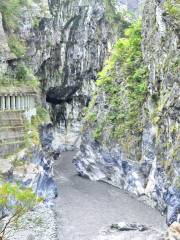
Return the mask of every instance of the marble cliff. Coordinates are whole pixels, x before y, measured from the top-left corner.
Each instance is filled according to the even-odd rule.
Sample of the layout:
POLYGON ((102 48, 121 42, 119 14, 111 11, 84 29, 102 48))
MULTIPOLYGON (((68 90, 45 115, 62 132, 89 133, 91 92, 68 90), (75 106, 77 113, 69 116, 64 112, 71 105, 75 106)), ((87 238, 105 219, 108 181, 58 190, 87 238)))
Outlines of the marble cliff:
MULTIPOLYGON (((28 95, 27 87, 36 92, 34 119, 39 126, 46 122, 41 118, 46 110, 50 116, 50 121, 41 128, 41 139, 32 126, 28 138, 33 139, 33 146, 19 157, 21 161, 13 165, 7 161, 5 175, 12 173, 13 166, 17 179, 25 179, 24 184, 33 186, 40 195, 46 194, 54 197, 57 193, 52 178, 52 163, 55 151, 67 142, 72 146, 81 134, 80 149, 74 161, 80 175, 87 176, 93 180, 102 180, 137 195, 140 199, 163 212, 167 212, 167 223, 169 224, 179 220, 180 206, 180 190, 179 113, 180 108, 179 95, 178 64, 179 25, 178 12, 171 4, 177 5, 175 0, 164 1, 156 0, 136 1, 84 0, 49 0, 31 1, 13 9, 13 14, 7 11, 8 7, 0 0, 0 97, 1 101, 0 122, 9 119, 8 129, 13 129, 11 118, 19 121, 22 133, 12 140, 15 144, 27 136, 24 132, 26 125, 24 118, 20 115, 28 106, 23 97, 20 105, 18 95, 14 104, 15 89, 22 88, 21 97, 28 95), (137 80, 139 89, 135 89, 132 80, 128 86, 126 76, 128 63, 124 64, 125 59, 112 58, 114 43, 119 50, 118 39, 132 36, 132 32, 137 39, 132 43, 137 45, 137 49, 132 49, 133 53, 131 60, 134 64, 130 67, 136 68, 136 64, 139 71, 131 79, 137 80), (112 78, 100 84, 96 84, 99 72, 107 66, 105 59, 115 59, 111 65, 113 72, 112 78), (124 36, 124 31, 138 15, 142 15, 142 24, 138 25, 136 30, 128 30, 124 36), (28 178, 24 173, 21 163, 23 159, 27 159, 29 172, 28 178), (124 15, 122 9, 128 9, 134 12, 135 17, 124 15), (17 106, 19 113, 11 113, 17 106), (56 133, 53 141, 53 132, 55 128, 56 133), (134 105, 129 102, 134 98, 134 105), (58 145, 55 150, 51 146, 58 145), (10 95, 3 91, 10 91, 10 95), (42 110, 39 106, 46 108, 42 110), (37 111, 38 119, 35 117, 37 111)), ((0 127, 0 140, 4 141, 3 132, 0 127)), ((0 149, 5 150, 0 141, 0 149)), ((6 156, 2 157, 2 167, 6 156)))
MULTIPOLYGON (((152 206, 156 207, 162 212, 167 212, 167 223, 170 224, 179 219, 180 203, 179 176, 180 172, 179 163, 180 156, 179 147, 179 90, 178 67, 178 59, 179 55, 178 48, 179 40, 178 33, 179 23, 177 18, 170 13, 166 7, 165 2, 153 0, 145 2, 142 19, 142 36, 141 45, 142 61, 138 72, 134 75, 132 79, 137 80, 137 84, 141 84, 137 95, 130 75, 128 76, 130 80, 125 79, 123 75, 128 73, 124 71, 129 62, 123 65, 124 59, 118 59, 113 62, 116 52, 111 59, 111 65, 103 71, 100 75, 96 90, 88 111, 84 126, 83 135, 81 141, 80 151, 74 161, 78 171, 81 175, 86 176, 93 180, 103 180, 140 197, 139 198, 152 206), (143 73, 142 66, 147 68, 144 83, 142 80, 143 73), (110 73, 109 69, 115 70, 114 76, 110 73), (129 86, 131 87, 128 93, 127 90, 129 86), (138 98, 141 93, 143 98, 138 98), (135 107, 139 106, 137 112, 135 107), (117 136, 121 136, 120 140, 117 136), (112 76, 112 79, 107 78, 112 76), (136 100, 136 105, 133 105, 136 100)), ((119 50, 121 45, 120 44, 115 47, 115 51, 119 50)), ((133 60, 139 59, 139 54, 133 60)))
POLYGON ((1 124, 0 131, 0 150, 1 174, 6 178, 21 181, 24 185, 32 187, 41 196, 50 199, 57 195, 57 190, 52 179, 53 173, 52 168, 53 158, 59 150, 54 151, 50 145, 60 147, 69 139, 71 145, 78 135, 83 114, 83 108, 88 105, 91 98, 92 90, 95 86, 95 80, 98 72, 102 67, 109 50, 122 32, 127 23, 121 16, 116 13, 116 7, 111 2, 94 0, 86 1, 42 0, 38 1, 16 2, 18 3, 0 1, 0 120, 1 124), (59 128, 61 139, 57 133, 53 143, 53 132, 52 123, 59 128), (39 133, 39 125, 42 126, 39 133))

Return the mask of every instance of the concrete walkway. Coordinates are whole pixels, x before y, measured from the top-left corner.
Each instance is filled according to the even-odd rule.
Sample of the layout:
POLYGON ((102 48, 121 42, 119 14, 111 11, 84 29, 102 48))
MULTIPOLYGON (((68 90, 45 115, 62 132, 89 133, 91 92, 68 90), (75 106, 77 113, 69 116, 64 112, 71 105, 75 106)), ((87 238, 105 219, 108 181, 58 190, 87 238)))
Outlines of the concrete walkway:
POLYGON ((58 240, 91 240, 98 235, 98 232, 114 223, 122 221, 126 221, 130 223, 135 221, 136 222, 153 226, 160 229, 165 227, 165 219, 157 211, 146 206, 122 191, 108 184, 100 182, 95 182, 82 178, 78 176, 72 162, 75 152, 66 152, 61 157, 61 159, 56 161, 54 166, 56 180, 59 190, 59 196, 56 201, 56 207, 58 227, 58 240))

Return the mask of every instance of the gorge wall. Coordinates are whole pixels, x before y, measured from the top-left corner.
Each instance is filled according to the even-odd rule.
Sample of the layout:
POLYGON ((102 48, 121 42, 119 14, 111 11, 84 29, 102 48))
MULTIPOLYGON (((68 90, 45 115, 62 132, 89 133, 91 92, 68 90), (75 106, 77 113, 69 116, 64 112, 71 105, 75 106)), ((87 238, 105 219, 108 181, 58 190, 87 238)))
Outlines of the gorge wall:
MULTIPOLYGON (((155 0, 146 0, 144 8, 142 22, 142 40, 139 33, 141 32, 140 23, 131 27, 126 33, 126 40, 120 40, 115 47, 113 52, 104 69, 100 74, 94 96, 87 111, 87 115, 85 119, 83 134, 81 141, 80 151, 74 161, 80 175, 87 176, 93 180, 101 180, 110 183, 131 193, 138 195, 141 200, 157 208, 162 212, 167 211, 167 223, 170 224, 179 219, 180 208, 179 167, 180 154, 179 149, 179 109, 180 107, 179 102, 178 58, 179 56, 178 48, 179 40, 178 31, 179 25, 177 11, 172 12, 170 6, 166 2, 162 2, 155 0), (128 46, 134 46, 131 51, 128 46)), ((176 2, 173 2, 174 6, 175 10, 176 2)))
MULTIPOLYGON (((79 173, 89 177, 94 180, 103 180, 137 195, 143 200, 163 211, 168 207, 168 225, 177 219, 180 209, 179 148, 179 85, 177 73, 178 61, 178 22, 176 14, 172 9, 165 5, 166 1, 146 0, 143 14, 142 39, 139 35, 140 25, 126 33, 126 38, 131 37, 133 33, 136 38, 135 44, 136 48, 132 50, 133 55, 131 60, 133 69, 137 67, 139 71, 130 80, 137 80, 139 88, 135 89, 132 81, 127 85, 124 70, 129 63, 122 69, 122 59, 113 58, 113 77, 107 80, 108 85, 103 83, 96 87, 95 82, 98 73, 103 67, 104 62, 117 39, 124 36, 124 29, 129 26, 129 22, 118 13, 116 8, 111 1, 91 0, 75 1, 65 0, 42 0, 29 3, 20 8, 18 16, 14 20, 18 18, 18 26, 9 20, 7 12, 1 6, 0 23, 0 86, 30 85, 38 89, 36 78, 39 78, 41 91, 37 103, 45 107, 49 110, 52 122, 59 127, 58 144, 62 145, 67 139, 72 144, 78 136, 82 118, 85 114, 84 107, 89 106, 91 114, 89 119, 85 118, 84 127, 80 151, 75 161, 79 173), (129 97, 136 103, 130 107, 129 97), (96 93, 92 100, 93 89, 96 93), (112 125, 118 121, 122 124, 112 125), (118 98, 108 98, 114 95, 118 98), (101 121, 106 119, 108 115, 108 121, 101 121), (124 113, 130 114, 124 117, 124 113), (135 94, 126 95, 130 92, 135 94), (117 137, 118 133, 122 138, 117 137), (137 94, 140 98, 136 99, 137 94)), ((34 161, 51 171, 51 162, 47 162, 43 154, 38 154, 34 161)), ((130 9, 137 9, 137 4, 143 5, 144 1, 128 1, 130 9)), ((45 174, 39 177, 42 186, 44 181, 43 176, 48 176, 44 170, 45 174)), ((117 50, 121 46, 121 42, 117 42, 117 50)), ((118 7, 122 1, 117 1, 118 7)), ((123 1, 124 6, 127 2, 123 1)))
MULTIPOLYGON (((43 192, 42 194, 48 195, 50 186, 55 189, 52 180, 52 153, 49 147, 52 141, 51 125, 45 126, 41 140, 38 131, 39 125, 44 124, 45 109, 40 109, 43 107, 49 110, 51 120, 56 126, 61 127, 52 145, 59 147, 69 138, 71 145, 79 134, 83 112, 83 108, 89 104, 94 87, 98 72, 102 69, 104 61, 110 49, 119 36, 123 35, 123 29, 129 24, 117 11, 115 3, 107 0, 102 1, 96 0, 76 1, 62 0, 20 1, 14 2, 0 0, 0 91, 6 96, 10 90, 12 95, 5 104, 0 113, 3 119, 8 116, 7 120, 9 124, 7 127, 10 133, 4 135, 4 130, 0 129, 0 133, 2 138, 1 151, 2 155, 0 161, 6 170, 1 169, 6 177, 11 177, 13 173, 16 178, 24 183, 24 179, 28 180, 28 186, 34 185, 35 191, 43 192), (17 88, 21 90, 23 96, 29 88, 36 93, 36 101, 35 105, 37 116, 33 116, 32 121, 26 122, 23 118, 22 127, 23 133, 16 134, 14 128, 15 120, 13 116, 19 114, 13 107, 12 96, 16 95, 17 88), (16 147, 11 149, 9 153, 9 146, 12 142, 16 147), (26 167, 29 173, 25 177, 26 167), (21 139, 21 145, 17 144, 21 139), (8 139, 9 134, 11 139, 8 139)), ((51 195, 57 195, 55 190, 51 195)), ((133 8, 137 5, 135 0, 133 8)), ((127 7, 124 2, 122 6, 127 7)))
MULTIPOLYGON (((38 77, 41 83, 42 96, 41 101, 50 111, 52 120, 55 124, 61 126, 61 131, 67 132, 67 128, 63 127, 68 125, 68 132, 70 133, 79 131, 80 121, 83 115, 82 108, 87 105, 91 97, 91 93, 94 88, 94 82, 97 76, 97 72, 102 68, 104 60, 118 36, 122 35, 123 30, 127 23, 116 11, 116 4, 108 0, 100 1, 96 0, 78 1, 68 1, 62 0, 58 1, 54 1, 41 0, 40 2, 34 1, 20 6, 18 14, 18 20, 15 16, 14 21, 19 22, 17 27, 8 18, 8 11, 3 11, 3 7, 8 10, 8 6, 2 4, 2 16, 0 24, 1 37, 1 56, 0 67, 2 78, 16 78, 23 81, 22 71, 26 71, 28 80, 33 78, 33 74, 38 77)), ((133 1, 134 4, 127 7, 131 9, 137 7, 137 1, 133 1)), ((122 6, 126 7, 126 2, 116 1, 122 6)))

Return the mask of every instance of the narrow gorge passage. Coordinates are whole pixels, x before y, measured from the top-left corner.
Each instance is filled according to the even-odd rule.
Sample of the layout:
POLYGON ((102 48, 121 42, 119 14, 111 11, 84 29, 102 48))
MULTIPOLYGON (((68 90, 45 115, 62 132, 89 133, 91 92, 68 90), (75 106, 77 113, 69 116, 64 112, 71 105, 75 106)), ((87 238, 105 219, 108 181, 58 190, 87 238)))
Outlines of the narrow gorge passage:
POLYGON ((99 231, 110 226, 112 223, 116 223, 121 221, 125 221, 130 223, 135 221, 136 222, 153 226, 160 229, 165 227, 165 218, 161 216, 159 212, 146 206, 141 202, 138 201, 122 191, 108 184, 101 182, 94 182, 78 176, 72 162, 75 152, 64 152, 59 160, 55 161, 54 172, 55 170, 55 176, 59 191, 59 196, 56 201, 57 222, 58 230, 58 240, 91 240, 98 235, 99 231))

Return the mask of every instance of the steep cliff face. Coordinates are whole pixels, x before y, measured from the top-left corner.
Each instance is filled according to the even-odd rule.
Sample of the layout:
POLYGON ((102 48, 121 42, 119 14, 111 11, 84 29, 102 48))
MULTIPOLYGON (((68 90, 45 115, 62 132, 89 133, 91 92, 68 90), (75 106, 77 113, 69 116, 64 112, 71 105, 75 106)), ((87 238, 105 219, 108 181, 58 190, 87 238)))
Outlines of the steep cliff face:
POLYGON ((162 212, 168 209, 168 215, 167 222, 170 224, 178 219, 178 214, 180 213, 179 166, 179 113, 179 94, 178 67, 178 59, 179 55, 178 48, 178 20, 176 8, 172 11, 171 3, 154 1, 146 1, 143 15, 142 38, 141 43, 142 59, 140 58, 138 41, 140 40, 137 34, 138 28, 129 29, 126 34, 126 41, 120 40, 117 44, 113 54, 104 70, 100 75, 96 92, 93 100, 90 104, 89 111, 85 120, 85 124, 84 133, 82 137, 80 151, 75 160, 75 164, 80 174, 87 176, 94 180, 103 180, 137 195, 143 200, 154 206, 158 207, 162 212), (133 59, 125 55, 128 50, 127 45, 130 43, 132 47, 133 59))
MULTIPOLYGON (((150 72, 148 83, 150 95, 147 100, 145 106, 148 110, 145 120, 148 127, 146 127, 152 136, 152 149, 154 153, 154 157, 152 162, 154 165, 155 171, 151 171, 147 188, 151 188, 149 195, 153 198, 156 193, 158 200, 159 196, 158 191, 159 193, 160 188, 163 193, 160 197, 168 204, 168 217, 172 216, 172 209, 175 207, 176 214, 180 212, 179 207, 180 202, 179 197, 179 182, 180 167, 179 163, 180 157, 180 150, 179 146, 180 142, 180 133, 179 124, 180 120, 179 116, 180 102, 180 90, 178 69, 179 63, 179 52, 178 48, 179 42, 179 37, 178 33, 179 25, 179 14, 176 15, 176 2, 166 3, 150 2, 149 0, 144 11, 143 34, 143 39, 142 46, 144 56, 144 60, 148 67, 150 72), (171 11, 172 5, 174 8, 174 13, 171 11), (153 189, 149 186, 153 183, 153 189), (150 31, 146 29, 150 26, 150 31)), ((152 160, 145 153, 145 160, 152 160)), ((175 215, 174 218, 168 219, 171 222, 175 220, 175 215)))
MULTIPOLYGON (((97 73, 102 67, 102 65, 108 50, 116 38, 114 35, 107 18, 106 19, 104 3, 99 1, 58 1, 56 4, 56 12, 55 21, 56 29, 58 29, 60 39, 55 49, 52 50, 51 54, 51 58, 44 62, 40 69, 40 74, 45 80, 44 84, 47 95, 47 100, 51 105, 53 120, 56 124, 60 124, 62 128, 61 134, 66 127, 65 135, 77 131, 83 114, 82 110, 84 106, 88 104, 96 77, 97 73)), ((54 2, 51 7, 53 10, 55 6, 54 2)), ((72 138, 72 142, 76 139, 72 138)))
MULTIPOLYGON (((84 107, 87 105, 91 97, 97 73, 103 66, 104 60, 113 44, 122 33, 124 28, 128 24, 117 11, 115 2, 108 1, 90 0, 82 1, 56 0, 26 1, 14 3, 13 1, 4 1, 0 0, 0 87, 13 90, 18 86, 23 92, 24 86, 30 86, 38 90, 38 80, 42 92, 38 91, 40 96, 37 100, 37 105, 43 105, 49 109, 53 122, 58 125, 62 126, 60 133, 61 138, 57 137, 54 141, 52 145, 61 145, 67 138, 72 143, 78 134, 84 107)), ((22 157, 21 152, 15 156, 22 166, 13 167, 14 159, 10 159, 8 155, 7 165, 3 165, 1 169, 6 175, 10 175, 24 183, 25 178, 28 186, 34 186, 34 190, 41 195, 56 195, 56 190, 52 178, 52 159, 49 153, 49 149, 37 149, 33 146, 31 150, 27 150, 22 157), (33 157, 27 157, 33 153, 33 157), (27 162, 25 158, 29 159, 27 162), (25 173, 27 169, 27 176, 25 173)), ((34 145, 47 145, 47 142, 52 141, 52 132, 50 138, 43 133, 43 138, 41 142, 36 140, 39 139, 38 132, 31 129, 28 124, 28 129, 26 129, 25 122, 22 123, 23 134, 10 131, 14 124, 14 117, 17 113, 10 109, 8 131, 2 127, 0 131, 2 142, 7 138, 7 146, 1 145, 0 150, 4 155, 8 153, 12 154, 26 146, 20 146, 15 142, 21 140, 24 145, 24 138, 28 138, 28 141, 32 141, 34 145), (9 137, 11 139, 16 148, 11 147, 9 137), (35 139, 35 143, 31 138, 33 134, 35 139)), ((7 111, 7 106, 1 111, 1 115, 6 119, 7 111)), ((1 158, 1 164, 7 160, 1 158)), ((37 121, 39 125, 43 123, 37 121)), ((17 124, 20 124, 20 118, 17 124)), ((36 118, 32 118, 36 122, 36 118)))
MULTIPOLYGON (((52 30, 50 28, 46 31, 43 29, 41 33, 36 29, 40 29, 40 21, 45 19, 48 21, 51 17, 49 10, 48 2, 43 0, 38 2, 4 1, 0 1, 0 89, 0 105, 1 125, 0 134, 1 138, 0 155, 0 161, 1 165, 0 174, 4 179, 21 183, 23 186, 32 187, 37 194, 44 196, 45 199, 52 199, 57 193, 55 185, 52 176, 52 158, 48 156, 46 151, 42 149, 38 129, 39 125, 44 123, 40 116, 33 114, 32 122, 26 115, 26 110, 31 109, 30 104, 31 100, 26 98, 26 108, 25 105, 25 100, 23 97, 27 92, 28 87, 33 91, 38 90, 38 81, 35 75, 42 61, 47 58, 48 52, 47 48, 42 44, 43 50, 39 47, 39 49, 34 47, 38 38, 39 44, 42 43, 42 39, 46 39, 47 32, 52 30)), ((37 106, 35 106, 36 110, 40 109, 40 99, 35 99, 37 106)))
POLYGON ((58 142, 64 143, 68 142, 73 144, 79 134, 79 130, 81 125, 81 120, 84 114, 83 110, 85 106, 87 106, 91 98, 97 73, 102 68, 105 58, 118 36, 122 34, 123 29, 127 24, 116 11, 115 5, 112 4, 111 1, 103 1, 92 0, 88 1, 63 1, 51 2, 50 7, 54 13, 54 23, 55 29, 59 31, 59 41, 51 52, 51 57, 41 65, 39 72, 40 75, 43 80, 44 91, 46 96, 46 100, 50 103, 50 109, 53 121, 56 125, 60 125, 60 134, 58 137, 58 142), (117 26, 116 22, 121 22, 117 26))
MULTIPOLYGON (((107 55, 108 51, 116 40, 122 33, 124 28, 127 24, 116 11, 116 4, 106 0, 102 1, 94 0, 81 1, 55 0, 51 1, 41 0, 40 2, 34 1, 23 7, 21 5, 18 15, 18 27, 13 26, 13 30, 8 27, 7 20, 5 15, 0 23, 1 39, 1 60, 0 65, 1 73, 6 75, 7 73, 18 78, 19 66, 22 65, 29 69, 38 77, 41 82, 42 92, 42 101, 50 110, 53 122, 62 127, 62 131, 71 133, 78 131, 82 114, 82 110, 89 102, 97 73, 102 68, 104 60, 107 55)), ((135 0, 133 6, 137 6, 135 0)))
POLYGON ((164 212, 168 205, 168 224, 177 219, 180 209, 179 148, 179 85, 177 73, 178 63, 178 11, 170 5, 177 2, 172 0, 167 1, 147 0, 144 7, 142 33, 142 40, 139 34, 139 26, 136 30, 131 29, 126 32, 127 42, 119 41, 115 48, 118 54, 113 55, 111 63, 100 76, 106 80, 96 88, 95 83, 98 73, 102 68, 109 51, 118 38, 123 36, 123 29, 129 25, 116 10, 125 7, 136 10, 138 5, 144 5, 144 1, 129 1, 87 0, 83 1, 57 0, 41 0, 26 4, 20 7, 18 15, 18 26, 13 25, 17 20, 10 21, 12 12, 3 11, 1 4, 0 25, 0 84, 11 86, 17 84, 31 84, 35 74, 40 79, 42 92, 41 101, 49 110, 54 123, 61 126, 61 138, 58 137, 58 145, 68 140, 72 144, 78 136, 84 107, 89 105, 94 88, 96 93, 90 104, 91 115, 89 119, 85 121, 85 125, 81 143, 81 149, 75 163, 80 174, 88 176, 92 179, 97 180, 101 179, 138 195, 164 212), (133 48, 128 48, 126 44, 133 44, 133 48), (129 74, 129 69, 133 71, 133 77, 129 74), (137 81, 137 86, 133 86, 133 81, 137 81), (117 57, 122 54, 122 58, 117 57), (110 77, 106 74, 110 72, 110 77))
MULTIPOLYGON (((42 96, 37 100, 37 104, 46 106, 50 111, 53 122, 62 127, 60 133, 61 138, 57 137, 53 142, 53 146, 59 146, 67 139, 72 143, 78 135, 83 113, 83 108, 88 105, 91 98, 95 80, 97 77, 97 72, 101 70, 105 59, 108 53, 118 36, 122 35, 124 27, 128 25, 116 8, 119 1, 110 1, 88 0, 84 1, 54 0, 40 0, 14 3, 13 1, 0 1, 0 87, 5 87, 13 91, 17 86, 23 90, 25 85, 33 88, 38 89, 38 79, 42 91, 37 93, 42 96), (67 132, 70 133, 67 137, 67 132), (66 137, 64 141, 64 134, 66 137)), ((51 174, 44 172, 41 177, 37 169, 38 173, 34 175, 35 180, 39 179, 36 183, 40 185, 37 190, 44 188, 42 184, 46 185, 47 179, 51 174)), ((38 166, 42 164, 44 169, 46 167, 46 158, 40 150, 40 153, 32 148, 38 155, 38 163, 32 158, 30 162, 38 166)), ((24 137, 32 138, 29 135, 25 136, 25 122, 22 124, 23 136, 16 134, 15 130, 11 133, 13 142, 20 138, 24 144, 24 137)), ((134 4, 130 6, 124 1, 119 5, 133 9, 137 7, 137 1, 133 1, 134 4)), ((0 146, 2 153, 9 153, 10 146, 8 138, 7 142, 8 148, 4 146, 0 146)), ((9 110, 10 117, 8 128, 14 127, 12 123, 14 111, 9 110)), ((6 173, 12 172, 12 161, 8 162, 8 169, 6 173)), ((19 150, 19 144, 15 150, 11 145, 12 154, 19 150)), ((6 138, 2 129, 1 133, 2 142, 6 138)), ((7 116, 3 108, 0 115, 7 116)), ((22 180, 27 178, 20 171, 20 175, 23 175, 22 180)), ((32 129, 28 129, 31 136, 33 133, 32 129)), ((35 138, 39 138, 36 130, 35 138)), ((38 140, 35 145, 41 144, 38 140)), ((50 166, 52 162, 51 160, 47 165, 50 166)), ((29 179, 30 184, 34 181, 29 179)), ((24 162, 24 157, 20 162, 24 162)), ((15 170, 17 176, 19 172, 15 170)), ((1 158, 2 162, 6 161, 1 158)))

